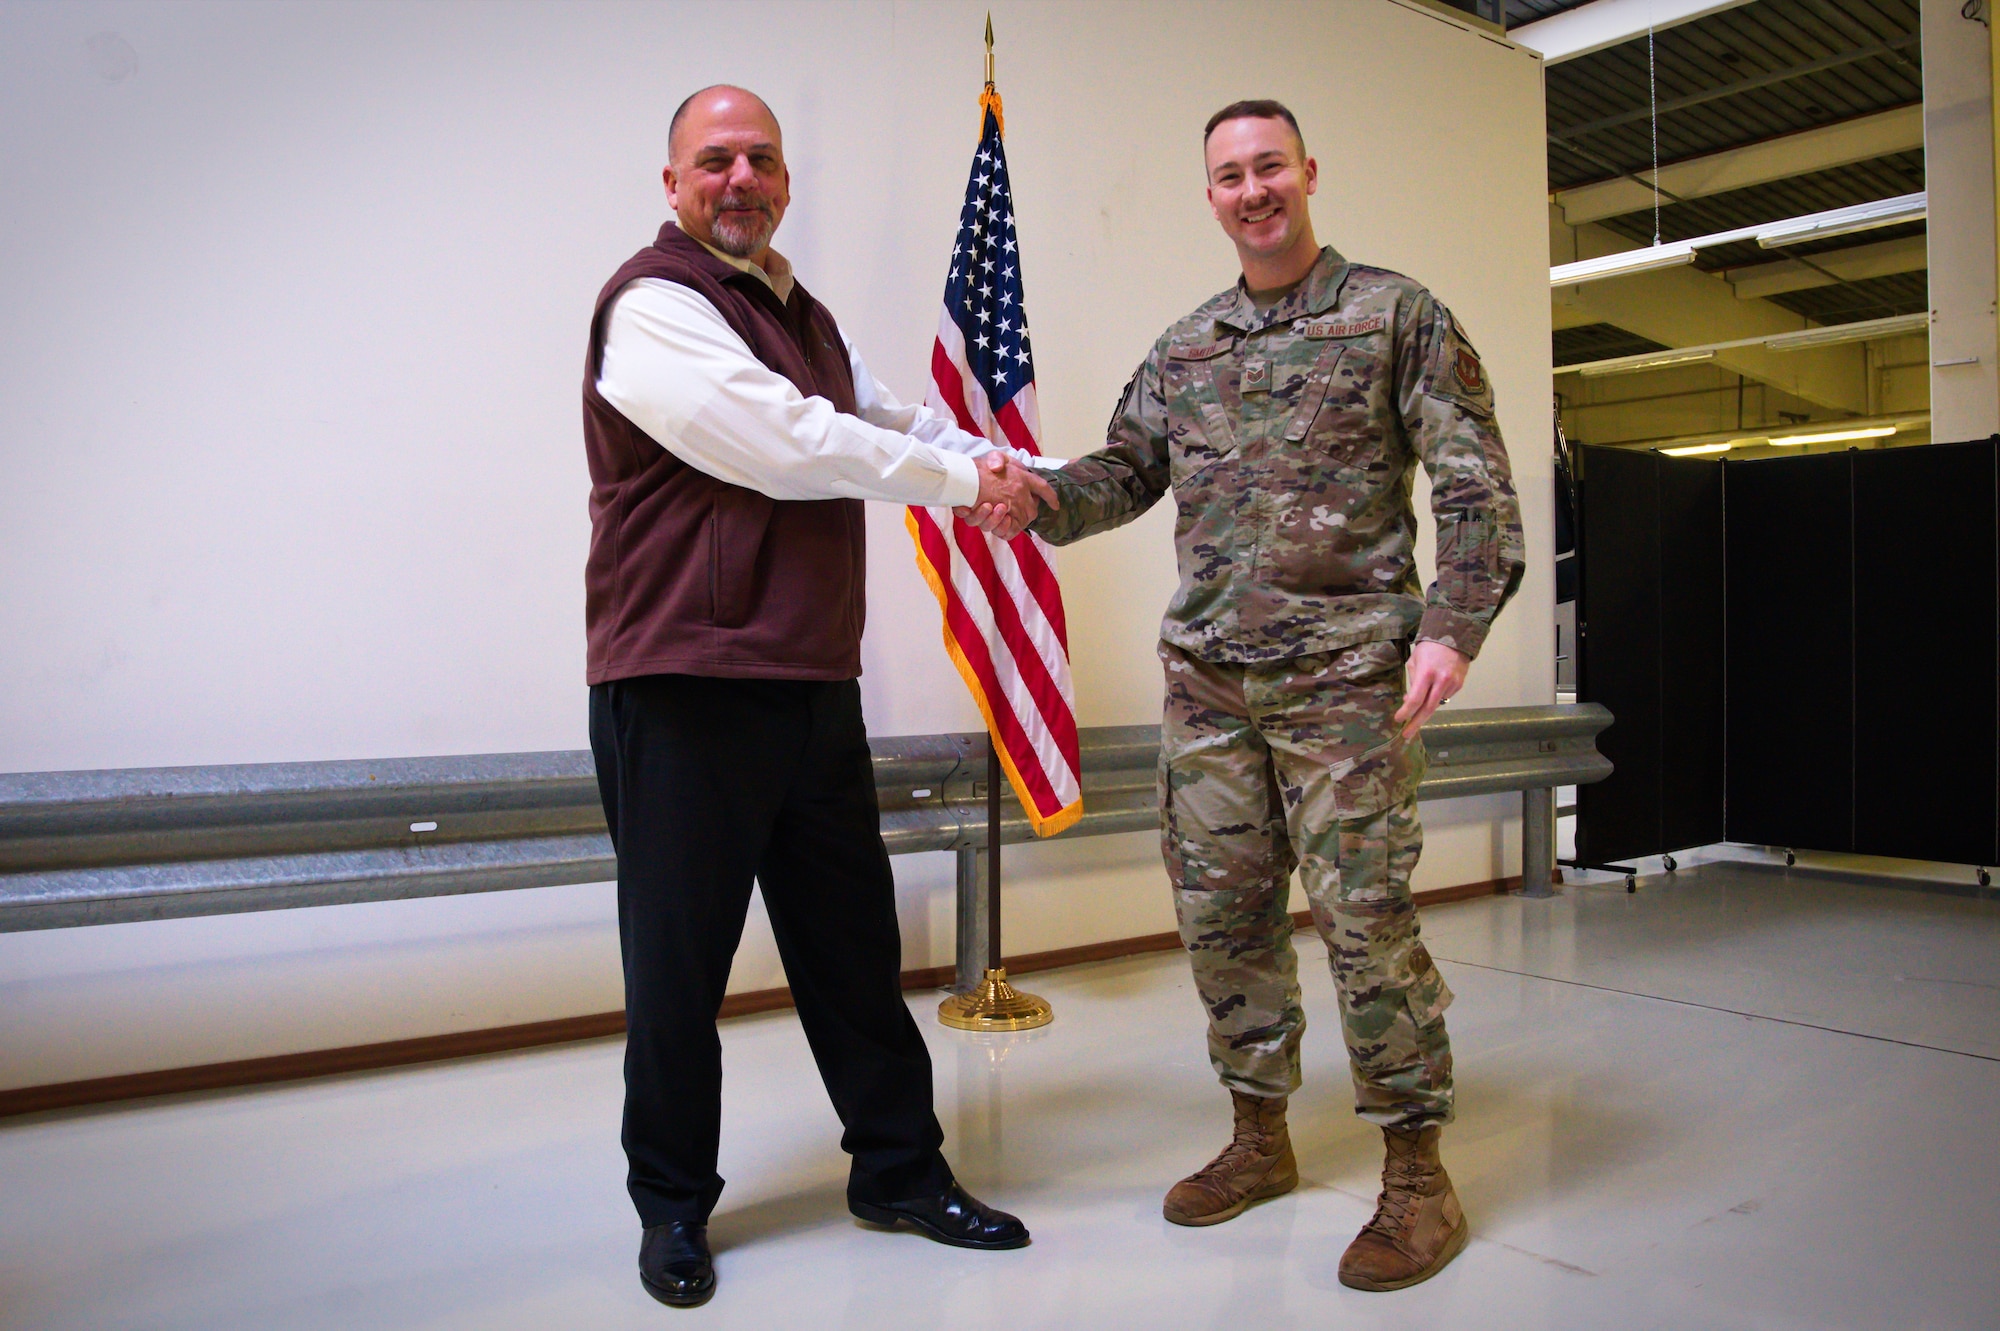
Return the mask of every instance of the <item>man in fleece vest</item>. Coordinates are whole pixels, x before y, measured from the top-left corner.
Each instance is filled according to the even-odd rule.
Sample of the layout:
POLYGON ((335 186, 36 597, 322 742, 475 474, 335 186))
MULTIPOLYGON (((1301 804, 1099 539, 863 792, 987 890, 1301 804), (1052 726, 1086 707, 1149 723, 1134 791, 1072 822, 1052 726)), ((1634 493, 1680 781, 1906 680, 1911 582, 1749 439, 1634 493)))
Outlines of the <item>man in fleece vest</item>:
POLYGON ((844 1129, 850 1211, 884 1226, 906 1222, 944 1244, 993 1250, 1026 1244, 1025 1226, 960 1189, 941 1153, 926 1046, 899 993, 900 943, 890 866, 882 843, 857 679, 864 610, 864 500, 955 507, 987 529, 1013 535, 1054 495, 1024 462, 923 407, 897 403, 770 244, 790 199, 780 128, 761 98, 719 85, 693 94, 672 117, 664 185, 677 219, 613 275, 596 302, 583 390, 593 530, 585 577, 591 736, 602 798, 615 851, 628 1026, 624 1127, 629 1189, 644 1228, 638 1265, 645 1289, 669 1305, 701 1304, 716 1285, 705 1227, 724 1183, 716 1172, 722 1056, 715 1023, 754 882, 759 882, 806 1037, 844 1129))

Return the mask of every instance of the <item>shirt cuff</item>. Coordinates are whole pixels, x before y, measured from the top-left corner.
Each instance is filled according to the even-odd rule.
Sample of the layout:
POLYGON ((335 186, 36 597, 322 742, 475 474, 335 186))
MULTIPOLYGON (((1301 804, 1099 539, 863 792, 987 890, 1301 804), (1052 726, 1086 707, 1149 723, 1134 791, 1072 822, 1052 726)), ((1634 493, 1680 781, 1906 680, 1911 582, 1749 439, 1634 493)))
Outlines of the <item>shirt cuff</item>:
POLYGON ((1419 623, 1415 637, 1417 641, 1434 641, 1458 651, 1469 659, 1476 658, 1489 631, 1489 626, 1448 607, 1433 604, 1427 607, 1419 623))
POLYGON ((978 465, 975 460, 963 454, 940 449, 939 453, 947 474, 945 484, 935 505, 949 507, 966 507, 976 503, 979 487, 978 465))

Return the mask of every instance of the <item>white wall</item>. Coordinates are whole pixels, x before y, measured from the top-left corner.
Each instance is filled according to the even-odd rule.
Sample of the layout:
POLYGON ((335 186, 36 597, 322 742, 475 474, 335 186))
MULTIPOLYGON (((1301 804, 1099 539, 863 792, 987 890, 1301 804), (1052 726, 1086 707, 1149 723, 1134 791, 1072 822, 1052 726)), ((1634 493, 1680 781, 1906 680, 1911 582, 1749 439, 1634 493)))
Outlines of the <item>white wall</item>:
MULTIPOLYGON (((658 227, 665 117, 689 90, 722 79, 759 89, 785 124, 796 199, 778 242, 896 390, 918 396, 975 130, 984 4, 55 4, 0 2, 0 770, 263 761, 584 747, 580 571, 588 534, 577 398, 587 312, 598 285, 658 227)), ((1392 0, 1238 4, 1001 4, 993 12, 1048 447, 1071 456, 1093 447, 1118 391, 1159 329, 1235 277, 1231 253, 1200 198, 1199 134, 1208 111, 1239 96, 1277 95, 1294 106, 1323 167, 1318 229, 1351 257, 1412 272, 1453 306, 1486 355, 1522 490, 1533 572, 1476 666, 1463 706, 1546 701, 1553 695, 1542 83, 1536 58, 1392 0)), ((609 887, 588 887, 0 936, 0 1087, 603 1011, 620 1003, 609 887)), ((1157 720, 1156 623, 1175 579, 1167 508, 1061 556, 1084 724, 1157 720)), ((1009 855, 1010 952, 1170 929, 1150 835, 1030 847, 1009 855)), ((937 643, 937 616, 893 509, 873 508, 865 698, 874 734, 976 729, 976 714, 937 643)), ((1431 805, 1422 887, 1500 877, 1519 839, 1505 799, 1431 805)), ((950 860, 926 855, 897 861, 908 965, 951 958, 950 860)), ((766 929, 753 920, 732 988, 781 983, 766 929)))
POLYGON ((2000 329, 1996 329, 1995 138, 1992 42, 1986 23, 1969 17, 1952 0, 1921 0, 1926 179, 1928 193, 1927 264, 1931 312, 1929 389, 1933 439, 1952 442, 1983 438, 2000 430, 2000 329))

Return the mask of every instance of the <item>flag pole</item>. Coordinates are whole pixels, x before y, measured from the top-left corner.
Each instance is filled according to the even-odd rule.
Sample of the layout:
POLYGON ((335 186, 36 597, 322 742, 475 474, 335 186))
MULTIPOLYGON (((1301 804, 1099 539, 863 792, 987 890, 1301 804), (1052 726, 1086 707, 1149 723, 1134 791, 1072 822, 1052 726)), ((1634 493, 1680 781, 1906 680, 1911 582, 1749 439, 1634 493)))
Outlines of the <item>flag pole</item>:
POLYGON ((1001 931, 1002 837, 1001 792, 1004 777, 999 758, 998 745, 989 734, 987 774, 988 792, 987 819, 988 854, 988 971, 1004 971, 1001 931))
MULTIPOLYGON (((1048 1025, 1054 1017, 1052 1006, 1043 998, 1017 991, 1008 981, 1003 959, 1001 927, 1002 839, 1002 792, 1005 781, 996 726, 989 722, 986 774, 987 815, 986 824, 986 899, 988 943, 987 970, 981 983, 968 992, 950 995, 939 1004, 939 1022, 955 1029, 979 1031, 1020 1031, 1048 1025)), ((994 45, 990 11, 985 26, 985 88, 981 99, 982 115, 988 103, 998 101, 994 80, 994 45)), ((961 858, 961 872, 977 872, 976 862, 961 858)), ((959 900, 963 902, 971 895, 961 891, 959 900)))

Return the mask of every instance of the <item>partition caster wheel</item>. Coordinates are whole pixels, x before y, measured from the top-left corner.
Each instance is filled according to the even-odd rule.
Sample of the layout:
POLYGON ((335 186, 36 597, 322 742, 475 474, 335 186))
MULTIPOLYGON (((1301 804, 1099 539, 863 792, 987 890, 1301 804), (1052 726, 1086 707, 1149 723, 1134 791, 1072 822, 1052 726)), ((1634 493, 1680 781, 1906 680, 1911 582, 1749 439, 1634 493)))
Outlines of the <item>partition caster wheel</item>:
POLYGON ((1635 894, 1637 889, 1636 883, 1637 883, 1636 875, 1628 874, 1625 879, 1625 887, 1628 894, 1635 894))
POLYGON ((1785 863, 1787 867, 1793 867, 1796 862, 1796 857, 1793 851, 1788 850, 1785 855, 1785 863))
POLYGON ((1663 866, 1666 871, 1670 873, 1677 871, 1677 861, 1673 856, 1669 855, 1663 857, 1663 866))
POLYGON ((1979 886, 1983 888, 1991 886, 1991 874, 1986 868, 1982 867, 1977 870, 1977 879, 1979 886))

